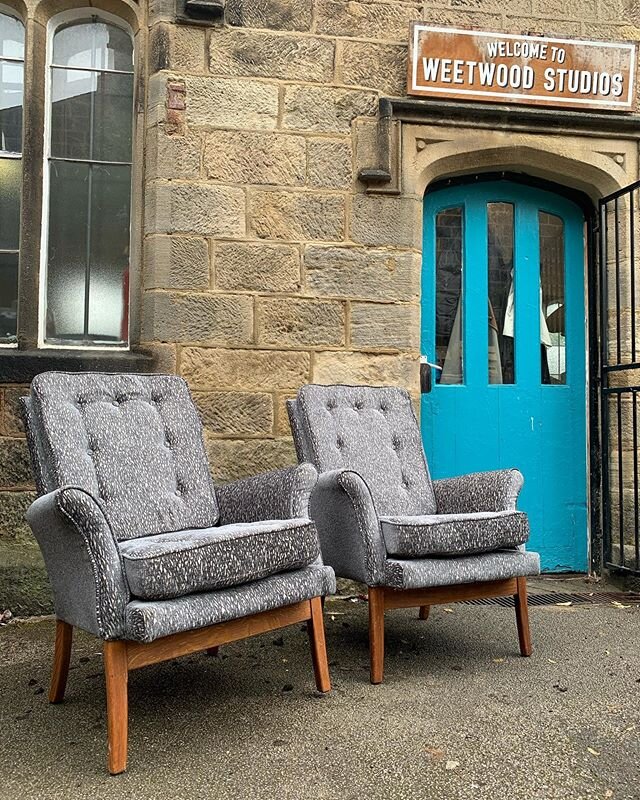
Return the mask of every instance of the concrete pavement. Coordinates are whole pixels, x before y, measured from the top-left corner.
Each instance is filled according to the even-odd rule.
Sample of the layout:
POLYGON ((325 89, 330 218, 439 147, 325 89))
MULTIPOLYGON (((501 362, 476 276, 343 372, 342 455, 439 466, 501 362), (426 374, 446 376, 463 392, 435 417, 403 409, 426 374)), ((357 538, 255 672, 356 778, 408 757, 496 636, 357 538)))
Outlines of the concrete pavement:
POLYGON ((429 620, 421 623, 413 611, 387 612, 386 682, 377 688, 368 684, 366 603, 335 600, 327 603, 326 624, 334 692, 322 697, 314 689, 307 638, 299 626, 222 648, 217 658, 199 655, 137 671, 130 676, 129 772, 116 778, 107 775, 104 689, 99 641, 82 634, 77 637, 65 704, 53 707, 46 701, 53 637, 53 620, 12 624, 0 629, 0 799, 63 800, 67 798, 149 800, 212 798, 298 800, 384 798, 480 800, 506 797, 531 800, 594 798, 628 800, 640 799, 640 608, 606 605, 533 607, 530 612, 535 651, 530 659, 519 658, 514 613, 506 608, 453 605, 434 609, 429 620))

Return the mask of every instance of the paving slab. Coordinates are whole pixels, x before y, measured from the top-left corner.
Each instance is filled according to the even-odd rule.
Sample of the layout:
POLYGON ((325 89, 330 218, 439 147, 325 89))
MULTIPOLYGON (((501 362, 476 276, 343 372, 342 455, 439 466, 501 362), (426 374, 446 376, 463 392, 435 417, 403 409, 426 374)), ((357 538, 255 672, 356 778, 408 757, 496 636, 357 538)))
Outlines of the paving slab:
POLYGON ((327 603, 326 622, 333 691, 324 697, 314 690, 307 638, 300 625, 221 648, 219 657, 196 655, 135 671, 130 677, 130 736, 128 773, 113 778, 107 774, 104 689, 99 641, 81 633, 77 637, 65 703, 51 707, 46 699, 54 628, 52 619, 16 623, 0 628, 0 799, 15 800, 117 799, 148 800, 213 798, 299 800, 359 800, 363 798, 457 800, 509 798, 538 800, 594 798, 628 800, 640 799, 640 606, 620 607, 613 604, 533 607, 530 612, 535 651, 529 660, 518 656, 514 610, 497 606, 451 605, 434 609, 428 621, 418 621, 416 611, 400 610, 387 613, 387 650, 385 684, 373 687, 368 683, 366 603, 336 600, 327 603))

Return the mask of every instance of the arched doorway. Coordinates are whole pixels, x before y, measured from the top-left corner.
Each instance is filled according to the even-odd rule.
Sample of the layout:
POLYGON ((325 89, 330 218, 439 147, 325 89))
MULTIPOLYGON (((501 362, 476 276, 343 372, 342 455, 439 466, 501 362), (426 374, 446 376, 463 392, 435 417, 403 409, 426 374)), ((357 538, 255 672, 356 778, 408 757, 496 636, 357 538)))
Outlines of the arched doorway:
POLYGON ((518 467, 526 477, 519 507, 529 513, 532 527, 531 547, 541 552, 544 570, 588 570, 587 404, 586 400, 585 219, 579 205, 553 192, 507 180, 495 180, 429 190, 424 197, 422 316, 422 353, 432 365, 432 390, 422 396, 422 420, 424 445, 435 477, 509 467, 518 467))

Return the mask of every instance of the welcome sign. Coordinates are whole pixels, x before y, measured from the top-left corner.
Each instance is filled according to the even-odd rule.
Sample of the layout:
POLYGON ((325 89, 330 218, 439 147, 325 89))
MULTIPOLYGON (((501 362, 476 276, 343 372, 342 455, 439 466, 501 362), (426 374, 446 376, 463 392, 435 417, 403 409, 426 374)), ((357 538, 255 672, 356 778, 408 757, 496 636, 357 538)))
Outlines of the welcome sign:
POLYGON ((408 94, 416 96, 568 107, 574 109, 597 109, 634 111, 635 101, 636 48, 635 44, 586 41, 441 28, 412 23, 408 70, 408 94))

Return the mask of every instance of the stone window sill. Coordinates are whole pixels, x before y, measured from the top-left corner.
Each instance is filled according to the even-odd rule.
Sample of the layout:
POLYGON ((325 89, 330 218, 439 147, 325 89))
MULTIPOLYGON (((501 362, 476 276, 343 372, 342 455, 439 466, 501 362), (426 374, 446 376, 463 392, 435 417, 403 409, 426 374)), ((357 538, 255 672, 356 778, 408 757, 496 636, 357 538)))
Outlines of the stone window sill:
POLYGON ((154 359, 150 354, 144 352, 48 349, 40 350, 12 350, 0 351, 0 383, 29 383, 37 374, 47 371, 78 372, 106 372, 147 373, 153 371, 154 359))

